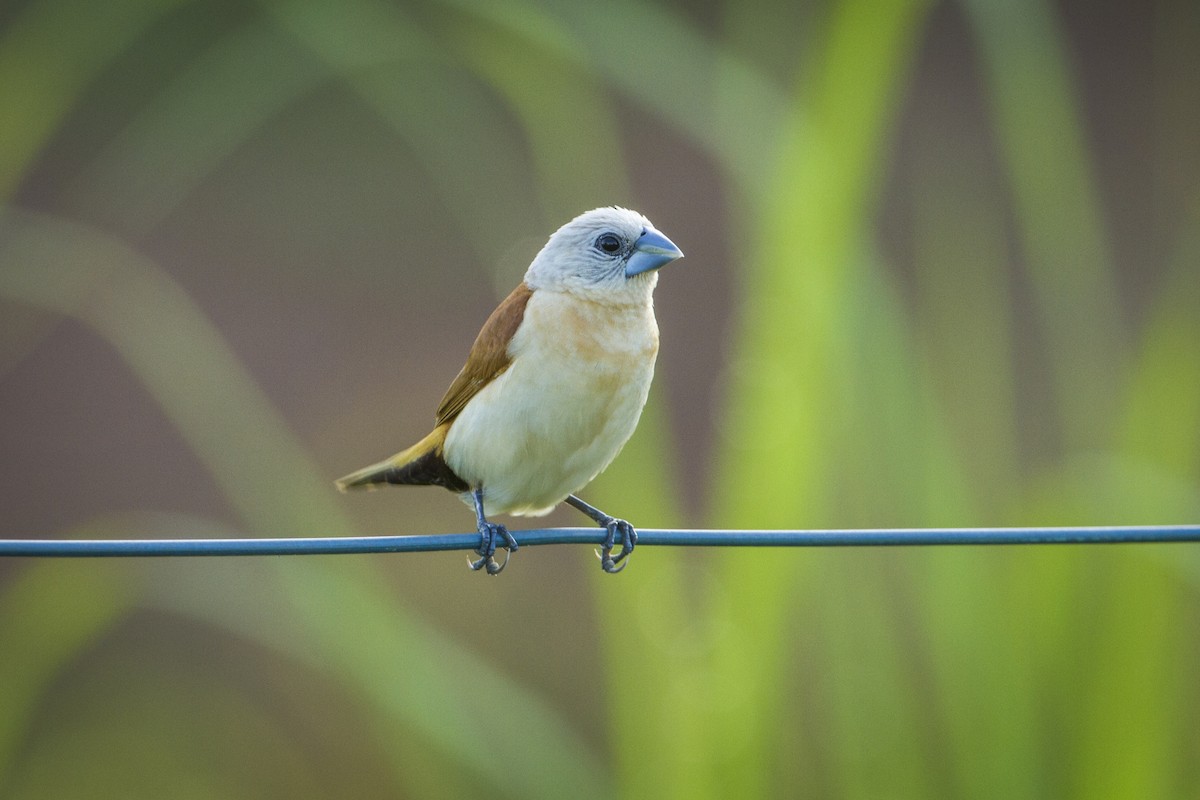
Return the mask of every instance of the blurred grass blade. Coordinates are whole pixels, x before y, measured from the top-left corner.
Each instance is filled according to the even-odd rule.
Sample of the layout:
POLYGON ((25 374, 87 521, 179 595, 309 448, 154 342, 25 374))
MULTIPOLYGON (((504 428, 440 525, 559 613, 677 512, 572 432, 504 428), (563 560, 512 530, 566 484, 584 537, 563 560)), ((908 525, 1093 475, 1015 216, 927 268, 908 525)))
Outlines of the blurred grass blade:
MULTIPOLYGON (((601 799, 612 794, 603 766, 549 705, 441 632, 407 613, 389 597, 392 593, 371 560, 346 557, 334 559, 292 559, 285 565, 256 560, 225 567, 175 564, 155 581, 159 603, 269 646, 320 673, 334 677, 362 702, 377 737, 389 751, 415 733, 448 756, 454 768, 465 768, 485 793, 517 797, 557 798, 568 785, 572 796, 601 799), (263 596, 285 598, 285 606, 263 605, 263 596), (212 595, 214 581, 223 585, 219 598, 212 595)), ((392 761, 400 786, 420 777, 421 770, 399 758, 392 761)))
POLYGON ((266 5, 282 28, 315 53, 415 151, 426 165, 425 186, 443 201, 483 263, 490 263, 496 256, 495 243, 510 240, 513 231, 539 229, 537 217, 529 211, 531 204, 520 200, 528 179, 521 163, 510 156, 522 148, 511 135, 505 110, 475 81, 448 62, 440 43, 423 35, 421 27, 401 7, 372 0, 352 0, 334 5, 312 0, 266 5))
MULTIPOLYGON (((530 20, 529 27, 549 29, 544 37, 531 39, 504 26, 495 26, 482 16, 464 18, 447 37, 464 63, 473 65, 475 72, 496 88, 519 119, 532 162, 545 225, 592 207, 630 197, 620 143, 620 131, 611 112, 612 102, 601 84, 575 60, 563 57, 562 47, 547 47, 542 43, 570 41, 571 36, 544 15, 530 20)), ((494 3, 481 3, 488 9, 496 7, 494 3)))
POLYGON ((1044 711, 1038 702, 1039 668, 1047 653, 1036 648, 1021 606, 1009 600, 1020 591, 1027 591, 1042 620, 1050 616, 1055 602, 1062 602, 1071 587, 1054 584, 1050 588, 1023 575, 1025 561, 1019 554, 948 549, 920 554, 921 572, 913 577, 924 628, 921 644, 928 650, 929 690, 923 723, 940 727, 943 763, 940 772, 947 785, 937 795, 999 799, 1038 796, 1048 783, 1041 750, 1046 743, 1038 733, 1044 711))
POLYGON ((1123 423, 1121 452, 1146 461, 1194 485, 1200 484, 1200 359, 1196 356, 1200 335, 1200 244, 1200 196, 1196 196, 1181 228, 1182 234, 1170 261, 1165 278, 1150 310, 1130 383, 1123 423))
MULTIPOLYGON (((706 622, 690 600, 696 581, 707 577, 684 554, 667 552, 665 548, 646 548, 635 551, 635 564, 622 573, 619 584, 593 566, 589 569, 603 643, 607 694, 605 699, 617 786, 622 797, 701 798, 711 790, 705 772, 696 768, 696 761, 715 744, 707 739, 703 707, 696 699, 705 696, 706 622)), ((588 489, 602 506, 647 528, 682 519, 674 470, 663 466, 672 463, 661 391, 654 389, 637 430, 611 470, 601 475, 588 489)))
POLYGON ((79 318, 112 344, 175 424, 249 527, 260 535, 293 535, 317 529, 332 535, 347 535, 352 529, 334 503, 329 485, 219 334, 180 287, 152 263, 96 229, 50 217, 10 211, 0 217, 0 253, 7 268, 0 272, 0 296, 79 318))
POLYGON ((971 501, 979 515, 958 519, 956 524, 980 524, 1002 520, 1020 483, 1012 310, 1003 209, 995 192, 986 191, 991 181, 987 164, 962 143, 961 134, 943 128, 944 113, 933 113, 915 123, 922 126, 912 196, 916 302, 914 315, 919 348, 927 354, 932 384, 954 436, 954 446, 966 475, 960 484, 964 493, 972 486, 971 501))
POLYGON ((1053 7, 1042 0, 1019 0, 999 4, 988 0, 969 0, 964 4, 978 40, 989 85, 993 117, 1012 187, 1018 223, 1052 370, 1061 428, 1068 449, 1098 448, 1110 443, 1119 387, 1126 368, 1127 342, 1094 174, 1091 169, 1076 85, 1070 75, 1068 46, 1053 7))
POLYGON ((399 7, 371 0, 353 0, 335 8, 321 2, 299 1, 263 4, 269 21, 254 20, 224 36, 160 92, 76 180, 70 197, 76 206, 94 210, 123 230, 146 232, 160 223, 217 167, 269 121, 332 76, 340 77, 430 166, 425 178, 431 192, 441 197, 482 260, 495 258, 494 243, 513 231, 538 227, 526 212, 528 204, 511 201, 524 182, 518 165, 504 155, 517 147, 499 133, 505 129, 500 109, 454 67, 445 50, 399 7))
POLYGON ((1076 653, 1093 653, 1095 667, 1082 675, 1083 685, 1073 690, 1081 698, 1071 706, 1078 712, 1071 729, 1075 734, 1075 756, 1067 762, 1075 766, 1066 773, 1074 796, 1135 800, 1142 798, 1180 796, 1185 777, 1176 772, 1181 762, 1175 745, 1192 734, 1196 710, 1194 684, 1187 676, 1196 674, 1197 657, 1173 631, 1189 629, 1196 621, 1194 587, 1181 587, 1170 566, 1141 557, 1118 559, 1106 553, 1110 572, 1097 615, 1106 621, 1076 653), (1100 697, 1104 702, 1087 702, 1100 697))
MULTIPOLYGON (((917 45, 927 4, 844 2, 833 10, 823 50, 807 64, 806 92, 795 99, 773 172, 775 178, 757 210, 759 236, 739 313, 742 326, 734 354, 724 451, 719 462, 717 523, 749 527, 819 526, 830 520, 830 488, 821 485, 838 449, 828 437, 843 424, 836 409, 850 396, 840 365, 848 360, 845 318, 858 241, 865 236, 886 138, 917 45)), ((786 652, 783 621, 798 613, 798 591, 808 572, 796 560, 763 553, 736 552, 724 555, 722 606, 713 610, 725 635, 715 653, 713 685, 738 688, 740 703, 712 721, 721 743, 715 764, 721 796, 766 796, 779 791, 768 783, 782 710, 774 693, 782 681, 786 652)))
POLYGON ((921 729, 922 699, 906 669, 901 609, 887 575, 891 554, 843 552, 826 553, 817 583, 821 600, 810 619, 820 632, 819 654, 829 661, 815 664, 814 680, 829 705, 828 722, 822 734, 829 737, 832 768, 829 777, 835 788, 832 795, 842 798, 925 798, 951 795, 936 783, 940 775, 921 729))
MULTIPOLYGON (((139 598, 140 588, 131 578, 131 565, 116 560, 98 564, 88 561, 40 561, 31 564, 3 586, 0 598, 0 683, 0 794, 7 794, 5 787, 12 779, 13 764, 45 691, 59 679, 80 653, 114 628, 139 598)), ((71 535, 87 536, 87 531, 76 530, 71 535)))
POLYGON ((585 72, 597 74, 713 155, 718 164, 743 187, 750 188, 764 178, 777 144, 775 140, 788 103, 787 95, 746 62, 701 31, 682 14, 654 4, 623 0, 601 4, 554 0, 537 3, 488 3, 477 0, 441 0, 442 4, 461 8, 520 34, 535 46, 542 46, 578 64, 585 72), (564 26, 571 36, 562 38, 557 25, 564 26))
POLYGON ((105 3, 32 0, 0 30, 0 109, 4 110, 4 123, 0 133, 0 205, 8 200, 29 167, 80 94, 104 67, 120 54, 160 17, 182 4, 179 0, 115 0, 105 3))
POLYGON ((254 21, 229 33, 204 52, 154 98, 139 108, 135 116, 74 181, 68 196, 71 206, 101 217, 118 228, 144 234, 163 222, 229 155, 278 114, 328 77, 328 71, 317 60, 302 58, 292 40, 261 21, 254 21))

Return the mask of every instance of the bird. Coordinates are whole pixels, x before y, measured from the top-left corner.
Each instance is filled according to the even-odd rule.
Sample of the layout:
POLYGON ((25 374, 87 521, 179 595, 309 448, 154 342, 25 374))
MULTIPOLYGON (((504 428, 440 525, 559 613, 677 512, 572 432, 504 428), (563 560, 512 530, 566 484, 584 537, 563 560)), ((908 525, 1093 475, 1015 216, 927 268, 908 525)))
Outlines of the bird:
POLYGON ((521 282, 488 317, 473 344, 466 361, 439 404, 431 433, 398 454, 336 480, 340 491, 389 485, 433 485, 448 489, 474 510, 480 542, 470 569, 499 575, 520 545, 506 527, 489 519, 492 515, 542 516, 565 501, 607 531, 598 555, 605 573, 623 571, 638 539, 635 527, 584 502, 576 494, 608 466, 633 434, 647 399, 660 342, 652 301, 660 268, 684 256, 681 250, 640 213, 613 205, 584 212, 555 231, 531 262, 521 282), (494 554, 501 545, 506 550, 503 563, 494 554), (621 551, 611 555, 619 540, 621 551))

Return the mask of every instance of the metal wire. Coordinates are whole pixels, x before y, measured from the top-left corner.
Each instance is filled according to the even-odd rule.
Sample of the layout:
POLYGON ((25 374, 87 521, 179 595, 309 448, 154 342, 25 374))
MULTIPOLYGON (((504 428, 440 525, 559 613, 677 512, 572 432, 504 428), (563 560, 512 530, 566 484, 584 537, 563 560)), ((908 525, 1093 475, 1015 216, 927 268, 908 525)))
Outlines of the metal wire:
MULTIPOLYGON (((771 547, 825 547, 975 545, 1086 544, 1200 542, 1200 525, 1170 526, 889 529, 844 530, 690 530, 646 529, 638 531, 638 546, 771 547)), ((108 540, 0 539, 0 557, 123 557, 312 555, 420 552, 475 549, 479 543, 478 533, 460 534, 323 538, 178 539, 108 540)), ((597 528, 550 528, 512 531, 521 546, 561 544, 602 544, 604 531, 597 528)))

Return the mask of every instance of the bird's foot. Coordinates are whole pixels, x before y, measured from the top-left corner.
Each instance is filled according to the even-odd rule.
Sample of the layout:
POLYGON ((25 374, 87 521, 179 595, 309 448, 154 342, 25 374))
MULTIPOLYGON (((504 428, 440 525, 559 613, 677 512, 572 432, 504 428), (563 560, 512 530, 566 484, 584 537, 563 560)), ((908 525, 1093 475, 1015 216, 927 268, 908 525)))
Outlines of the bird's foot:
POLYGON ((633 526, 625 520, 611 517, 599 521, 606 531, 606 535, 600 550, 596 551, 596 555, 601 561, 602 568, 606 573, 615 574, 623 570, 628 563, 625 559, 632 553, 637 541, 637 533, 633 526), (611 554, 619 537, 621 544, 621 550, 615 558, 611 554))
POLYGON ((508 531, 504 525, 485 521, 479 521, 478 528, 481 538, 479 547, 476 551, 481 558, 473 561, 468 558, 468 564, 472 570, 486 569, 488 575, 497 575, 506 567, 510 555, 518 549, 518 544, 515 539, 508 531), (497 562, 494 555, 501 540, 505 549, 505 557, 503 562, 497 562))
POLYGON ((602 568, 606 573, 615 574, 623 570, 627 563, 626 558, 632 553, 638 538, 635 528, 626 521, 608 515, 574 495, 569 495, 564 501, 586 515, 607 531, 600 550, 596 551, 596 555, 601 561, 602 568), (620 553, 614 558, 611 553, 619 537, 622 545, 620 553))

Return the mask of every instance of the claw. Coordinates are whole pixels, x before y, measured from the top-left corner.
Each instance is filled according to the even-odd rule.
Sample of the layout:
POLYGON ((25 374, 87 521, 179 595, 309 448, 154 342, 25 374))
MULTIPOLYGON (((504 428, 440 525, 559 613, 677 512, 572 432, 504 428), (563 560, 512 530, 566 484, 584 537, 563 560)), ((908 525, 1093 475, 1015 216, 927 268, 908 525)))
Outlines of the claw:
POLYGON ((628 561, 619 564, 624 557, 625 559, 625 554, 619 554, 615 560, 609 552, 602 553, 599 549, 594 552, 600 561, 603 571, 609 574, 616 574, 622 571, 628 565, 628 561))
POLYGON ((622 571, 629 563, 625 560, 632 552, 636 544, 637 538, 636 532, 632 525, 626 521, 610 517, 604 524, 607 533, 601 549, 597 552, 603 571, 609 574, 616 574, 622 571), (614 558, 611 553, 619 533, 622 544, 620 553, 614 558))
POLYGON ((477 571, 486 567, 486 573, 493 575, 498 574, 506 566, 508 559, 507 553, 503 563, 497 563, 494 556, 485 556, 473 561, 468 558, 468 565, 470 569, 477 571))
POLYGON ((487 555, 473 561, 468 558, 468 565, 471 570, 476 571, 485 568, 488 575, 494 575, 499 574, 507 564, 509 555, 506 551, 504 562, 500 563, 495 560, 494 555, 487 555))
POLYGON ((468 565, 474 572, 485 568, 488 575, 497 575, 506 567, 511 553, 518 549, 518 545, 515 539, 503 525, 488 522, 480 526, 481 541, 480 546, 476 551, 481 557, 475 561, 468 558, 468 565), (505 557, 503 562, 497 562, 494 557, 497 547, 497 540, 500 536, 504 538, 505 557))
POLYGON ((511 552, 506 547, 505 557, 503 562, 497 562, 492 555, 482 557, 473 561, 468 558, 468 564, 471 570, 477 571, 485 567, 488 575, 498 575, 507 565, 511 552))

